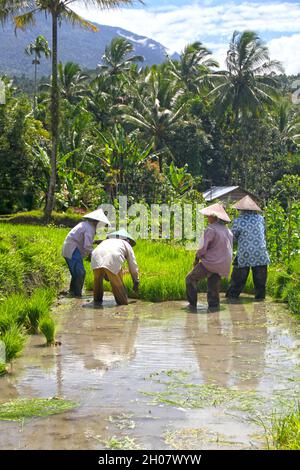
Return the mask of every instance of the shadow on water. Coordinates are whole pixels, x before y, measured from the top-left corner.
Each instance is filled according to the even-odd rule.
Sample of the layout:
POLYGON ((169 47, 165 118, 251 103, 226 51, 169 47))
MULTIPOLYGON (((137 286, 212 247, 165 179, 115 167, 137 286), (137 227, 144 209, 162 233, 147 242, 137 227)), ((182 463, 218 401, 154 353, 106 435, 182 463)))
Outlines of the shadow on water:
POLYGON ((35 418, 21 423, 0 421, 0 448, 44 449, 101 449, 108 445, 110 437, 114 436, 122 442, 128 438, 144 449, 191 448, 246 448, 261 447, 263 443, 252 436, 262 431, 248 419, 249 411, 240 406, 240 397, 259 395, 260 401, 249 403, 252 414, 257 402, 263 412, 266 403, 272 403, 273 397, 288 390, 291 397, 296 393, 300 377, 299 358, 300 326, 283 308, 270 302, 256 304, 247 296, 240 303, 228 304, 223 302, 221 312, 206 314, 205 298, 196 315, 185 310, 186 302, 174 302, 156 303, 133 301, 127 306, 116 306, 112 297, 107 295, 101 308, 94 308, 90 297, 83 299, 61 299, 55 311, 59 326, 58 339, 62 345, 57 347, 42 347, 43 339, 39 336, 31 337, 24 355, 14 363, 13 372, 0 380, 1 402, 20 397, 64 397, 80 404, 77 409, 45 418, 35 418), (233 407, 233 399, 238 403, 237 409, 233 407))

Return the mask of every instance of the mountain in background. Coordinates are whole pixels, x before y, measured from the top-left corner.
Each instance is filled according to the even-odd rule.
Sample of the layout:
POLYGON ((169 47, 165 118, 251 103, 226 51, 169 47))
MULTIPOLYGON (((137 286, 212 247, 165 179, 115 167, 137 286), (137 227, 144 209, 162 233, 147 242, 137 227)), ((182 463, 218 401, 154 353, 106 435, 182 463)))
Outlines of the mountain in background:
MULTIPOLYGON (((111 41, 114 37, 119 36, 123 37, 131 41, 135 48, 135 54, 144 56, 145 60, 143 65, 148 65, 159 64, 165 61, 167 50, 165 47, 156 41, 130 32, 120 28, 95 24, 99 28, 99 32, 95 33, 76 26, 63 22, 58 34, 59 40, 59 61, 65 62, 70 61, 74 62, 88 69, 95 69, 101 60, 105 48, 111 41)), ((32 57, 26 55, 24 51, 28 44, 34 40, 38 35, 43 35, 48 41, 51 49, 51 19, 41 14, 37 16, 36 25, 25 31, 18 30, 16 36, 13 24, 6 25, 4 31, 0 26, 0 74, 33 76, 32 57)), ((40 66, 38 70, 39 76, 51 74, 51 60, 42 57, 40 66)), ((173 57, 177 58, 177 54, 173 57)))

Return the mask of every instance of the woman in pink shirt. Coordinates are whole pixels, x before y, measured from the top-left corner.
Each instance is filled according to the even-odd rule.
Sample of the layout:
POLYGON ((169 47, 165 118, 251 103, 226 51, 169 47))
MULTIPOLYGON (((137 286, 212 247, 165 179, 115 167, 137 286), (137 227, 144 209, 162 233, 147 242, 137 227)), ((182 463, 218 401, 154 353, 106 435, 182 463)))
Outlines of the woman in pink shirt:
POLYGON ((221 284, 221 277, 228 277, 230 270, 232 259, 232 252, 233 236, 230 230, 226 227, 225 223, 231 222, 222 205, 217 203, 210 206, 202 210, 201 213, 208 217, 209 224, 204 233, 203 239, 199 249, 196 254, 193 270, 186 276, 186 290, 190 308, 195 309, 197 306, 197 284, 200 279, 208 278, 208 289, 207 293, 208 307, 208 312, 218 311, 220 307, 220 300, 219 295, 221 284))

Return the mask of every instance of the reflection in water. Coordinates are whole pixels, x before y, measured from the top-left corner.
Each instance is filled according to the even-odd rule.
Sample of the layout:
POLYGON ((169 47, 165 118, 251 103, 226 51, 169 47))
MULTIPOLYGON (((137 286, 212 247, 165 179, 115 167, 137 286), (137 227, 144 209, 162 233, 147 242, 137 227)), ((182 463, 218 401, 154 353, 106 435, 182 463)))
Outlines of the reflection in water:
POLYGON ((138 329, 138 319, 136 316, 133 320, 123 319, 114 320, 114 326, 111 325, 111 322, 104 322, 102 334, 91 337, 89 343, 85 346, 84 364, 87 369, 101 369, 106 370, 121 362, 122 361, 131 359, 134 357, 135 353, 134 345, 138 329))
POLYGON ((247 389, 254 388, 259 384, 265 365, 265 352, 267 344, 267 326, 266 307, 265 303, 252 303, 244 305, 233 304, 229 307, 232 323, 232 344, 233 360, 232 365, 233 377, 233 381, 230 385, 238 386, 241 389, 247 389))
POLYGON ((189 314, 186 318, 186 335, 193 346, 201 375, 204 382, 213 383, 224 387, 235 386, 239 388, 255 388, 259 382, 261 374, 264 368, 264 356, 267 336, 266 317, 265 305, 255 303, 246 305, 240 304, 230 304, 227 310, 208 315, 198 314, 189 314))

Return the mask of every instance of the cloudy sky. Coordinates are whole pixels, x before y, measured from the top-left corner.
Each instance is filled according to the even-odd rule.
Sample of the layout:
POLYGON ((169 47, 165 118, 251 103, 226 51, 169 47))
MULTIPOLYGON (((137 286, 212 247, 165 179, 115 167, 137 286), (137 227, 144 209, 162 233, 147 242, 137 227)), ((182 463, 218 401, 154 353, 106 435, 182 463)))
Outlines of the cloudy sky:
POLYGON ((212 50, 215 58, 223 65, 228 43, 234 30, 250 29, 258 32, 262 39, 268 44, 272 58, 282 61, 287 73, 291 74, 300 73, 300 0, 289 0, 285 1, 273 0, 256 0, 252 1, 240 0, 221 1, 217 0, 144 0, 144 5, 133 4, 134 6, 112 11, 101 11, 89 8, 88 10, 79 2, 72 7, 84 17, 95 22, 102 24, 121 27, 129 31, 152 38, 166 46, 172 52, 180 52, 186 44, 199 40, 212 50))

